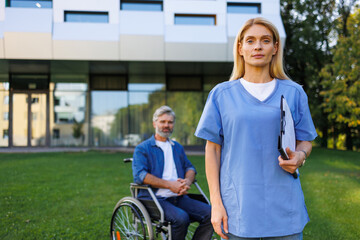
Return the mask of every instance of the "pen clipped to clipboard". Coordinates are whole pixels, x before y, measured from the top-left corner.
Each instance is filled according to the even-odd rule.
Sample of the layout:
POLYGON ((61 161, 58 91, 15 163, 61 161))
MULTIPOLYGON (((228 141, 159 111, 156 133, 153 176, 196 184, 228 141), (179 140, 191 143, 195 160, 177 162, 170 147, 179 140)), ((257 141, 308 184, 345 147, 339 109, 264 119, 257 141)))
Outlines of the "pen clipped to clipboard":
MULTIPOLYGON (((291 151, 295 151, 296 144, 295 133, 294 122, 293 120, 291 111, 288 105, 284 96, 281 96, 280 108, 281 112, 280 125, 280 132, 278 140, 278 149, 280 153, 282 158, 285 160, 289 160, 289 156, 286 152, 286 148, 289 147, 291 151)), ((297 170, 291 175, 296 179, 298 176, 298 170, 297 170)))

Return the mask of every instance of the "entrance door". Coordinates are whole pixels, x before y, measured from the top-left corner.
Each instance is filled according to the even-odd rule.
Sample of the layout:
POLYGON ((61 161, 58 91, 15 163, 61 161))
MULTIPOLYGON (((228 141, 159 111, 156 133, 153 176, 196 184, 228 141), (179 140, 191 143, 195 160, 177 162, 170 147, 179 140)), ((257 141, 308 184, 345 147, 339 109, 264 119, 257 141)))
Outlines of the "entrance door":
POLYGON ((47 132, 47 93, 21 92, 23 93, 13 93, 13 106, 12 110, 13 114, 12 119, 12 146, 25 146, 29 147, 34 146, 46 146, 47 132))

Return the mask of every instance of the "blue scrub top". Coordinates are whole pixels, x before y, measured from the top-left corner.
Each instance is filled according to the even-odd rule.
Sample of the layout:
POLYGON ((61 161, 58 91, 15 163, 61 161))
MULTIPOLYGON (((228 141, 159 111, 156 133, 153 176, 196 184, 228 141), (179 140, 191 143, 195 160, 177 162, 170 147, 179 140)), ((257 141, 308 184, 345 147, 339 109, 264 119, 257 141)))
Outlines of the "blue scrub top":
POLYGON ((271 95, 262 102, 246 91, 238 79, 219 84, 210 92, 195 134, 198 137, 221 145, 220 186, 222 200, 228 215, 229 233, 241 237, 263 237, 284 236, 302 232, 303 228, 309 220, 299 178, 295 179, 280 167, 278 161, 278 137, 280 130, 280 102, 283 94, 291 110, 294 121, 296 140, 313 141, 317 135, 310 113, 307 97, 301 86, 290 80, 277 80, 275 88, 271 95))

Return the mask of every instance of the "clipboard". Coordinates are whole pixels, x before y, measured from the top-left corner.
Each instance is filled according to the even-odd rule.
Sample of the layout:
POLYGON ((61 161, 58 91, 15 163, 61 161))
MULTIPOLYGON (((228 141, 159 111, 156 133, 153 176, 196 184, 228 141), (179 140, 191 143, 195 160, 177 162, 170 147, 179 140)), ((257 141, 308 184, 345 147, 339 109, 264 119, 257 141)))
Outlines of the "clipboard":
MULTIPOLYGON (((291 111, 283 95, 281 97, 280 108, 281 112, 280 123, 280 132, 278 140, 278 149, 281 155, 281 157, 285 160, 289 160, 289 156, 286 152, 286 148, 289 147, 291 151, 295 151, 296 144, 295 133, 294 122, 293 120, 291 111)), ((295 179, 298 178, 298 168, 294 173, 290 173, 295 179)))

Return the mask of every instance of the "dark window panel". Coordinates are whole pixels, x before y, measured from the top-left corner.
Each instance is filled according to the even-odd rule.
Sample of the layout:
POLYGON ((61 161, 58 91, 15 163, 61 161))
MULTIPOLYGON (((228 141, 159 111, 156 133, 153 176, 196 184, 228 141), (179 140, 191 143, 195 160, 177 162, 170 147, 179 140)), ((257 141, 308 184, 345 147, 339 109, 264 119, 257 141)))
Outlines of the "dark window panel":
POLYGON ((65 11, 64 14, 64 21, 67 22, 80 22, 99 23, 108 23, 109 21, 109 19, 108 12, 95 12, 75 11, 65 11))
POLYGON ((216 15, 211 15, 193 14, 175 14, 174 23, 177 25, 216 25, 216 15))
POLYGON ((261 3, 227 3, 227 12, 230 13, 251 14, 260 14, 261 12, 261 3))

